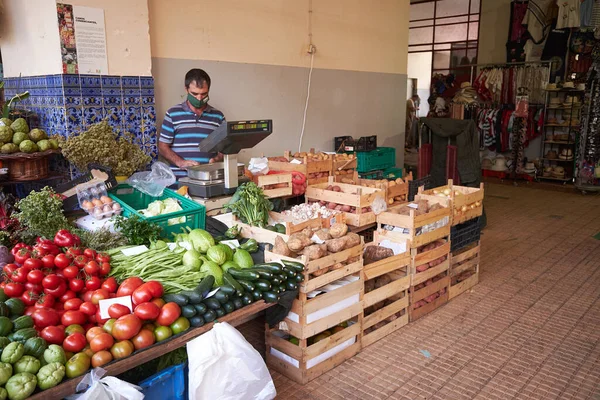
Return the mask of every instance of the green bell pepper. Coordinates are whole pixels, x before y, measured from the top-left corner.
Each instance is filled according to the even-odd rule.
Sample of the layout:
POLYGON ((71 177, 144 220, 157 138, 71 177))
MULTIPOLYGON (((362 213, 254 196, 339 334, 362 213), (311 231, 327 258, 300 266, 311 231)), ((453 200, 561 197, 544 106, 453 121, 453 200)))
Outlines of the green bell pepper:
POLYGON ((16 342, 12 342, 4 348, 0 357, 0 361, 4 363, 8 363, 13 364, 17 362, 24 354, 24 348, 23 344, 16 342))
POLYGON ((7 390, 9 400, 24 400, 30 396, 34 391, 37 385, 37 380, 36 376, 30 373, 24 372, 12 376, 5 385, 5 389, 7 390))
POLYGON ((238 225, 233 225, 235 226, 230 227, 224 234, 226 238, 231 239, 236 239, 239 235, 241 231, 238 225))
POLYGON ((62 364, 65 364, 67 360, 65 353, 62 347, 58 345, 52 344, 44 352, 44 360, 49 364, 53 362, 58 362, 62 364))
POLYGON ((245 250, 249 252, 250 253, 254 253, 258 251, 258 242, 254 239, 250 239, 244 243, 241 246, 240 244, 240 248, 245 250))
POLYGON ((9 379, 12 375, 13 371, 13 368, 11 364, 5 363, 0 363, 0 386, 3 386, 9 379))
POLYGON ((38 387, 42 390, 46 390, 56 386, 61 382, 65 375, 66 371, 64 365, 58 362, 54 362, 46 365, 41 368, 37 374, 38 383, 38 387))
POLYGON ((41 362, 33 356, 25 355, 14 364, 14 369, 15 373, 27 372, 32 374, 36 374, 39 370, 41 366, 41 362))

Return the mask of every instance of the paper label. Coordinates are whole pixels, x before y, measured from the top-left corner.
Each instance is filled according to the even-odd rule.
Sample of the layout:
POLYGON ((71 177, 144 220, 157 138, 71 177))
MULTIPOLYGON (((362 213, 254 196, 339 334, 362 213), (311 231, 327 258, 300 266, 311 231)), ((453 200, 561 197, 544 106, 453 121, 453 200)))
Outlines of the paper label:
POLYGON ((292 164, 302 164, 302 161, 295 159, 294 159, 289 162, 292 164))
POLYGON ((311 241, 317 244, 321 244, 325 243, 325 241, 321 239, 315 234, 313 234, 312 238, 311 236, 311 241))
POLYGON ((126 256, 133 256, 144 253, 145 252, 149 250, 147 246, 143 245, 134 247, 130 248, 124 249, 121 252, 126 256))
POLYGON ((215 289, 213 291, 209 292, 205 298, 209 298, 211 297, 221 289, 219 288, 215 289))
POLYGON ((238 240, 236 239, 232 240, 228 240, 222 241, 219 243, 222 244, 229 246, 232 249, 234 250, 241 246, 238 240))
POLYGON ((108 308, 113 304, 121 304, 129 308, 130 311, 133 311, 131 296, 123 296, 110 299, 100 300, 98 304, 99 306, 100 316, 102 319, 106 319, 110 318, 108 312, 108 308))
POLYGON ((335 216, 330 219, 330 224, 331 226, 335 224, 336 222, 336 218, 335 216))
POLYGON ((408 203, 408 207, 415 209, 415 210, 418 209, 418 205, 414 203, 410 203, 409 205, 408 203))
POLYGON ((392 242, 389 240, 382 240, 379 245, 382 247, 387 248, 392 250, 394 255, 396 255, 401 254, 406 252, 406 243, 400 243, 392 242))

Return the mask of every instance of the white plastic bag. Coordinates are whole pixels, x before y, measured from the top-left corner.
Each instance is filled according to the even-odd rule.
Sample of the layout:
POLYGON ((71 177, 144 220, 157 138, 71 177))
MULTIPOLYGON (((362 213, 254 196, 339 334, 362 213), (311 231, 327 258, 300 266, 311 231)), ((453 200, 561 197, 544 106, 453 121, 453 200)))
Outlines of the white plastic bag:
POLYGON ((112 376, 102 377, 106 372, 103 368, 97 367, 87 374, 83 378, 76 388, 78 392, 89 387, 84 393, 70 396, 65 399, 69 400, 143 400, 145 395, 141 392, 141 388, 112 376))
POLYGON ((268 164, 268 160, 265 156, 261 158, 251 158, 249 164, 248 170, 254 175, 264 175, 268 174, 269 170, 268 164))
POLYGON ((167 164, 160 162, 155 162, 152 166, 150 171, 138 172, 132 175, 126 182, 138 190, 153 197, 158 197, 162 195, 165 187, 173 185, 176 181, 175 175, 167 164))
POLYGON ((237 330, 227 323, 216 323, 211 330, 191 341, 187 345, 189 368, 189 400, 270 400, 276 397, 276 390, 274 384, 264 361, 260 355, 245 339, 237 330))

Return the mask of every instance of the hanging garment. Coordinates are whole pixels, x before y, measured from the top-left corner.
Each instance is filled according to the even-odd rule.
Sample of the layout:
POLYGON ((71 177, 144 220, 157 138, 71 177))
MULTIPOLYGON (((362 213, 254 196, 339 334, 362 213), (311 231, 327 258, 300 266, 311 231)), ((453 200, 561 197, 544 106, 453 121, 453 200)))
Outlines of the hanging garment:
POLYGON ((526 34, 527 30, 523 25, 523 20, 527 12, 528 6, 527 2, 517 2, 513 1, 511 4, 511 17, 509 37, 509 41, 515 42, 516 41, 521 41, 526 34))
POLYGON ((550 81, 554 83, 557 77, 562 81, 564 80, 565 72, 566 56, 568 48, 569 34, 569 30, 561 30, 553 28, 549 34, 542 56, 542 60, 549 60, 553 61, 552 70, 550 81))
POLYGON ((513 133, 514 138, 513 143, 512 153, 513 165, 512 167, 514 172, 518 174, 522 173, 523 162, 524 158, 524 150, 526 146, 527 138, 527 118, 515 118, 513 133))
POLYGON ((594 35, 596 39, 600 39, 600 0, 593 0, 593 4, 591 22, 591 26, 592 28, 596 28, 594 34, 594 35))
POLYGON ((594 2, 594 0, 582 0, 580 7, 580 27, 590 27, 592 23, 592 17, 594 2))
POLYGON ((581 23, 580 10, 581 0, 557 0, 557 4, 559 8, 558 16, 556 25, 557 29, 571 28, 579 28, 581 23))
POLYGON ((543 41, 547 35, 549 31, 551 16, 551 12, 550 14, 551 7, 555 0, 530 0, 528 4, 528 8, 523 20, 522 23, 527 26, 527 29, 532 39, 535 43, 539 43, 543 41))

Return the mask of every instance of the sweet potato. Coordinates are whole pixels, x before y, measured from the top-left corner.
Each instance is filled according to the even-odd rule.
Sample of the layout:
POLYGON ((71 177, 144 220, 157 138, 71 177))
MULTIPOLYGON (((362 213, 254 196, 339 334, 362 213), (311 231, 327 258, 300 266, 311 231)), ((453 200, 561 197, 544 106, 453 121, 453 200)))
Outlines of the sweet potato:
POLYGON ((383 275, 375 279, 375 289, 381 288, 382 287, 392 282, 392 279, 386 274, 383 275))
POLYGON ((327 246, 325 245, 312 245, 303 249, 301 253, 302 254, 308 257, 309 261, 319 259, 327 255, 327 246))
POLYGON ((278 235, 275 239, 273 249, 273 253, 284 256, 289 257, 293 257, 292 251, 290 250, 288 246, 283 239, 279 236, 278 235))
POLYGON ((327 249, 329 252, 333 253, 337 253, 344 250, 346 248, 347 242, 347 237, 340 237, 342 238, 333 239, 326 241, 327 249))
POLYGON ((313 272, 312 274, 314 277, 318 277, 328 272, 330 268, 326 267, 313 272))
POLYGON ((351 232, 345 236, 346 242, 346 249, 348 249, 352 248, 361 244, 361 238, 358 234, 351 232))
POLYGON ((344 267, 344 264, 342 263, 337 263, 330 267, 332 269, 330 270, 335 270, 340 269, 344 267))
POLYGON ((436 292, 431 295, 424 298, 424 299, 427 303, 431 303, 432 302, 439 297, 439 293, 436 292))
POLYGON ((427 264, 422 264, 424 265, 420 265, 416 267, 416 271, 419 272, 423 272, 427 270, 428 268, 429 270, 429 265, 427 264))
POLYGON ((366 265, 388 258, 393 256, 393 250, 379 246, 366 246, 364 253, 364 264, 366 265))
POLYGON ((364 292, 367 293, 375 289, 375 279, 373 279, 365 281, 364 288, 364 292))
POLYGON ((440 209, 443 209, 444 207, 437 203, 435 204, 434 204, 429 208, 428 212, 432 212, 440 209))
POLYGON ((290 236, 287 245, 290 250, 296 252, 302 251, 306 247, 312 244, 311 238, 303 233, 295 233, 290 236))
POLYGON ((354 257, 350 257, 346 262, 346 264, 351 264, 359 261, 360 259, 359 255, 354 257))
POLYGON ((329 234, 335 239, 345 236, 348 231, 348 227, 346 224, 340 223, 334 223, 329 230, 329 234))

